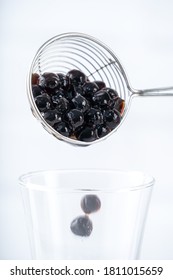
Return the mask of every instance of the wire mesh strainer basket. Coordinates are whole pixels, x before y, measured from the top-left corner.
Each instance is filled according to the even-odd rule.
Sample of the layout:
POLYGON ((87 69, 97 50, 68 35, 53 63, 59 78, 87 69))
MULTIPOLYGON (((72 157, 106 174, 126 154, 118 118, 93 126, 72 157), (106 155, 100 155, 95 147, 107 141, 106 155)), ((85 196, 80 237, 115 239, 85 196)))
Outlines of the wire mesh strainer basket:
POLYGON ((57 138, 72 144, 83 145, 87 145, 101 141, 111 135, 121 124, 129 108, 131 98, 135 96, 164 95, 173 95, 173 87, 147 90, 133 90, 130 85, 123 67, 119 60, 110 48, 98 40, 89 35, 78 33, 66 33, 54 37, 42 45, 36 54, 31 66, 27 82, 28 95, 31 108, 34 115, 41 123, 46 130, 57 138), (100 80, 104 82, 106 86, 115 89, 120 97, 125 101, 125 106, 121 122, 116 128, 104 137, 91 142, 84 142, 66 137, 56 131, 46 122, 36 106, 32 92, 32 85, 31 81, 33 73, 37 73, 41 76, 44 72, 61 73, 65 74, 72 69, 77 69, 83 72, 87 76, 90 81, 95 81, 100 80))

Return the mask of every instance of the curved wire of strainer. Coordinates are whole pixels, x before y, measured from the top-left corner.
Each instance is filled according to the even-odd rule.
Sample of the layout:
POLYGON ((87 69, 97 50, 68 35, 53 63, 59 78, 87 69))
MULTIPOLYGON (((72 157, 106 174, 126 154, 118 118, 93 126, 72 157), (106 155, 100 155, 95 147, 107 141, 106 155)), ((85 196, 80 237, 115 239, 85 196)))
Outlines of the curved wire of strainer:
POLYGON ((32 63, 27 81, 27 91, 31 109, 34 115, 41 123, 47 131, 60 140, 66 141, 71 144, 82 145, 88 145, 99 142, 108 137, 119 128, 129 109, 132 97, 137 96, 173 96, 173 87, 144 90, 136 90, 131 87, 122 65, 111 49, 101 42, 93 37, 82 33, 65 33, 54 37, 42 45, 35 56, 32 63), (37 73, 41 75, 46 72, 63 73, 65 74, 72 69, 77 69, 85 73, 88 77, 90 81, 101 80, 106 84, 106 86, 116 90, 121 98, 125 100, 125 107, 121 122, 114 130, 104 137, 91 142, 85 142, 69 138, 62 135, 56 131, 44 120, 35 103, 32 92, 32 73, 37 73))

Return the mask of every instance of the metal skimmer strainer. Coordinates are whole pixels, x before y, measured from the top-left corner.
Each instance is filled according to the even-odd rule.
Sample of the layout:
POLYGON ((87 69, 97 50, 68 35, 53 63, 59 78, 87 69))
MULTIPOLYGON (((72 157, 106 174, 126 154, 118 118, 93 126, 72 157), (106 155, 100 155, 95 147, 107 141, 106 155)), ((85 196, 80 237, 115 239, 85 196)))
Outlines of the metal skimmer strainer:
POLYGON ((130 85, 125 72, 120 62, 110 48, 98 40, 88 35, 79 33, 66 33, 54 37, 42 45, 38 51, 32 63, 27 82, 28 95, 31 108, 34 115, 41 123, 47 131, 60 140, 66 141, 71 144, 80 145, 84 146, 99 142, 108 137, 117 130, 126 116, 129 109, 132 98, 136 96, 173 96, 173 87, 151 89, 145 90, 135 90, 130 85), (125 107, 121 123, 112 131, 104 137, 91 142, 84 142, 69 138, 62 135, 56 131, 44 120, 35 103, 32 92, 32 85, 31 81, 32 77, 32 73, 37 73, 41 75, 46 72, 61 73, 65 74, 72 69, 78 69, 85 73, 91 81, 100 80, 104 81, 107 87, 115 89, 121 98, 125 100, 125 107))

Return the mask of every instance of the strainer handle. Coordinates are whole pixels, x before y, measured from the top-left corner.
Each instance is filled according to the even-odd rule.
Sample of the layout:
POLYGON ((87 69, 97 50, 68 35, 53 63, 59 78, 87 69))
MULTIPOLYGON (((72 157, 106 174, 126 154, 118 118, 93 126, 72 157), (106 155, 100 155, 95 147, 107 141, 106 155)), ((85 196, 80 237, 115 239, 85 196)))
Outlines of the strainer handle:
POLYGON ((161 88, 157 88, 149 89, 139 90, 137 93, 137 95, 142 96, 173 96, 173 87, 163 87, 161 88))

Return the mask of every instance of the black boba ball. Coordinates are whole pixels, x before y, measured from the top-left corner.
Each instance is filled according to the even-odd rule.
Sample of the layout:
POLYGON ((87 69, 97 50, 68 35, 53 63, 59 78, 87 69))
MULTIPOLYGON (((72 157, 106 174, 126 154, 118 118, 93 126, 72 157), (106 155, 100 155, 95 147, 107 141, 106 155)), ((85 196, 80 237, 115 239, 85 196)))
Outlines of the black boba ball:
POLYGON ((68 125, 68 124, 62 121, 63 122, 58 122, 54 124, 53 128, 62 135, 66 137, 70 137, 72 133, 71 129, 68 125))
POLYGON ((86 82, 83 86, 83 95, 88 98, 92 98, 93 94, 99 90, 99 89, 98 85, 94 82, 86 82))
POLYGON ((54 110, 50 110, 46 111, 43 115, 43 117, 47 123, 49 123, 52 127, 55 123, 60 122, 62 121, 61 116, 56 109, 54 110))
POLYGON ((39 85, 43 88, 45 88, 48 93, 51 93, 56 89, 60 87, 60 84, 59 77, 54 73, 47 72, 45 73, 41 76, 39 78, 39 85))
POLYGON ((111 100, 111 97, 108 92, 104 89, 103 89, 99 91, 98 91, 95 93, 94 94, 92 98, 93 105, 99 108, 106 107, 108 106, 111 100))
POLYGON ((70 225, 71 230, 74 234, 79 236, 86 237, 90 236, 91 233, 93 229, 92 221, 90 220, 88 216, 80 216, 76 217, 71 223, 71 227, 70 225))
POLYGON ((68 112, 66 117, 69 124, 72 128, 74 130, 82 125, 84 121, 84 117, 82 112, 80 110, 76 109, 73 109, 68 112))
POLYGON ((111 129, 111 130, 118 126, 121 120, 121 117, 120 112, 119 112, 116 110, 105 110, 103 114, 104 119, 107 127, 111 129))
POLYGON ((38 95, 35 99, 35 102, 40 112, 46 112, 49 108, 50 110, 51 104, 50 99, 48 95, 46 94, 42 95, 38 95))
POLYGON ((77 139, 80 141, 88 142, 95 141, 97 138, 97 134, 94 128, 90 127, 91 126, 87 126, 85 127, 80 131, 77 133, 77 139))
POLYGON ((105 125, 104 124, 102 125, 97 125, 96 128, 98 138, 101 138, 105 136, 109 133, 110 133, 111 130, 105 125))
POLYGON ((85 74, 79 70, 75 69, 71 70, 66 74, 68 75, 66 75, 69 80, 69 83, 74 86, 78 86, 84 84, 87 80, 87 78, 85 74))
POLYGON ((57 109, 59 113, 65 113, 70 109, 70 105, 69 102, 66 98, 62 97, 60 98, 55 100, 54 98, 53 103, 54 104, 56 109, 57 109))
POLYGON ((39 86, 35 84, 36 85, 32 85, 32 93, 34 98, 38 97, 37 96, 45 94, 45 91, 39 86))
POLYGON ((94 83, 98 86, 99 90, 100 90, 106 87, 106 84, 102 81, 94 81, 94 83))
POLYGON ((102 113, 99 109, 93 108, 91 108, 87 113, 85 117, 85 120, 88 125, 93 125, 102 124, 103 122, 103 117, 102 113))
POLYGON ((109 95, 110 97, 114 99, 114 97, 115 99, 118 95, 117 91, 111 88, 106 87, 105 89, 104 87, 104 91, 106 91, 109 95))
POLYGON ((77 94, 72 100, 73 106, 77 109, 78 109, 83 113, 85 113, 90 107, 88 100, 86 98, 79 94, 77 94))
POLYGON ((88 194, 90 195, 86 195, 82 198, 81 203, 81 207, 84 212, 84 213, 89 214, 95 212, 99 210, 101 206, 101 202, 98 196, 96 195, 88 194))

